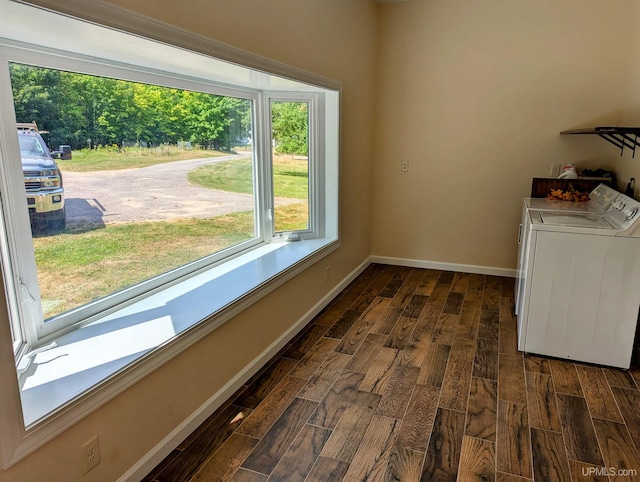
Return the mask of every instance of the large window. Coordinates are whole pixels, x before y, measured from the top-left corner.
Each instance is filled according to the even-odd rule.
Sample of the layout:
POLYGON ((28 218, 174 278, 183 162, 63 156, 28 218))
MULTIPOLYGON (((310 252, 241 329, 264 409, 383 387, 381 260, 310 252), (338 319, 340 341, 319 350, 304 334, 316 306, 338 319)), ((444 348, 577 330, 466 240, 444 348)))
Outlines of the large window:
MULTIPOLYGON (((318 200, 309 194, 318 191, 317 166, 323 164, 314 145, 320 140, 312 128, 322 123, 317 114, 318 95, 262 93, 211 86, 196 92, 185 82, 155 77, 156 82, 135 82, 136 72, 122 72, 120 79, 9 61, 9 71, 20 155, 10 159, 11 166, 21 165, 26 193, 20 202, 27 204, 37 276, 20 267, 23 280, 31 280, 30 296, 39 291, 34 313, 23 315, 27 336, 22 336, 32 347, 77 323, 83 323, 107 310, 275 237, 293 240, 319 235, 311 213, 318 200), (259 145, 258 123, 266 127, 268 147, 259 145), (47 191, 44 180, 55 176, 55 190, 47 191), (263 96, 270 107, 261 113, 259 107, 263 96), (56 195, 59 203, 46 201, 56 195)), ((69 59, 68 63, 90 73, 91 65, 69 59)), ((50 59, 43 52, 39 60, 45 65, 50 59)))
MULTIPOLYGON (((122 387, 181 349, 241 308, 326 254, 338 238, 338 84, 291 69, 292 78, 264 73, 285 68, 263 61, 262 69, 247 68, 192 51, 183 44, 193 41, 200 52, 214 46, 181 37, 183 45, 176 47, 76 20, 10 1, 0 0, 0 203, 0 255, 12 340, 20 382, 25 427, 34 428, 50 411, 81 410, 82 404, 69 404, 105 379, 123 376, 122 387), (145 363, 137 375, 132 365, 145 363)), ((153 33, 170 39, 174 33, 153 33)), ((91 397, 82 398, 89 411, 91 397)))

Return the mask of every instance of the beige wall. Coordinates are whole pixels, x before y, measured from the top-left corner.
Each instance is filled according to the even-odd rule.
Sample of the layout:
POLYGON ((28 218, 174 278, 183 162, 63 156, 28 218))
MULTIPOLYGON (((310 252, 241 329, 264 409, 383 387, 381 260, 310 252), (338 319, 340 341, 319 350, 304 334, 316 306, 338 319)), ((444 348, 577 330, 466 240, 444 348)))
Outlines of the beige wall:
POLYGON ((0 481, 115 481, 314 305, 338 282, 367 259, 370 253, 370 205, 375 27, 375 5, 367 0, 268 0, 221 1, 211 0, 177 2, 172 0, 134 1, 128 0, 115 3, 254 53, 343 82, 342 127, 341 202, 342 247, 320 263, 281 287, 189 349, 7 471, 0 473, 0 481), (96 432, 100 438, 102 463, 84 477, 80 473, 80 445, 96 432), (325 266, 331 266, 331 280, 325 281, 325 266))
POLYGON ((522 199, 529 194, 532 177, 548 176, 551 163, 575 162, 578 166, 619 168, 621 177, 638 176, 640 160, 619 162, 619 150, 597 138, 559 136, 561 130, 622 122, 640 112, 637 90, 639 85, 637 20, 640 16, 640 2, 629 0, 482 0, 413 0, 380 6, 378 21, 375 150, 372 251, 374 255, 514 269, 516 261, 516 237, 522 199), (400 160, 409 160, 410 173, 400 173, 400 160))

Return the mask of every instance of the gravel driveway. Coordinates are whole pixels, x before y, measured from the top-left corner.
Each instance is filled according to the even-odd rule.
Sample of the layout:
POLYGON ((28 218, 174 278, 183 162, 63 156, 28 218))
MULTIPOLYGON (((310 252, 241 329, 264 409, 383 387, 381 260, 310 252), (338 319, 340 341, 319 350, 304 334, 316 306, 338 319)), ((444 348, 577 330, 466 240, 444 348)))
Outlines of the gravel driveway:
MULTIPOLYGON (((246 155, 230 155, 220 157, 179 161, 135 169, 89 172, 63 172, 67 224, 92 223, 105 224, 149 220, 162 220, 180 218, 204 218, 253 209, 252 195, 227 192, 195 186, 187 182, 187 173, 200 166, 229 160, 250 157, 246 155)), ((275 205, 292 204, 299 200, 278 198, 275 205)))

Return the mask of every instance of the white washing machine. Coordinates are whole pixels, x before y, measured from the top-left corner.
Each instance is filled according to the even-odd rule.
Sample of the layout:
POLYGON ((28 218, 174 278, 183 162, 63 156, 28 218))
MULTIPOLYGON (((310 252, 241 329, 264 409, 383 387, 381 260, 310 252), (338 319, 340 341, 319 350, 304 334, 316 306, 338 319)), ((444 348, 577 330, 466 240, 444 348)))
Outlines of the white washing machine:
POLYGON ((522 230, 519 290, 520 295, 517 301, 518 327, 518 347, 521 351, 629 369, 640 305, 640 202, 618 193, 613 201, 604 212, 599 213, 594 210, 547 210, 525 209, 522 230))
POLYGON ((518 236, 518 264, 516 282, 514 286, 515 290, 515 311, 516 315, 520 312, 522 301, 522 295, 526 284, 526 280, 524 274, 524 263, 527 258, 527 245, 521 241, 528 237, 530 223, 525 222, 528 217, 528 211, 532 209, 545 211, 578 212, 587 212, 597 214, 603 214, 621 193, 605 184, 600 184, 589 193, 589 201, 585 202, 572 202, 542 198, 525 198, 524 200, 520 226, 518 236))

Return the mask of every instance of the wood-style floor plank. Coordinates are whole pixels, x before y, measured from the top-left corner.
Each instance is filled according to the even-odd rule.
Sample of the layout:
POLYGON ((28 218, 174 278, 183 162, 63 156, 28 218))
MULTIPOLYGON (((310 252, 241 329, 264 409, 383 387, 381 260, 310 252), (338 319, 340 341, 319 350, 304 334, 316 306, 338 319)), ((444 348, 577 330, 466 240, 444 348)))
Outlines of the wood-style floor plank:
POLYGON ((189 481, 200 468, 224 443, 243 422, 245 417, 251 410, 233 405, 227 405, 208 420, 190 437, 182 444, 184 448, 179 456, 174 458, 155 479, 159 482, 189 481))
POLYGON ((478 327, 482 310, 481 310, 480 306, 475 304, 473 300, 473 295, 468 292, 465 296, 465 300, 463 304, 459 319, 459 324, 463 325, 468 326, 478 327))
POLYGON ((337 345, 339 341, 335 339, 323 337, 317 342, 291 370, 288 374, 291 376, 304 379, 309 380, 327 358, 337 345))
POLYGON ((319 402, 326 396, 335 382, 339 377, 346 365, 351 361, 351 357, 345 354, 337 352, 332 352, 324 361, 301 390, 298 395, 299 397, 319 402))
POLYGON ((570 480, 570 471, 568 461, 566 456, 562 434, 534 428, 531 431, 532 452, 534 473, 534 480, 539 481, 561 481, 570 480))
POLYGON ((372 361, 377 355, 378 351, 386 344, 388 337, 384 335, 369 333, 362 344, 355 353, 351 360, 344 369, 347 370, 362 373, 366 373, 372 361))
POLYGON ((251 453, 245 460, 241 467, 264 474, 270 474, 282 457, 286 452, 293 441, 298 435, 317 406, 316 402, 296 398, 289 406, 261 440, 260 440, 251 453))
POLYGON ((529 419, 531 427, 541 429, 561 432, 562 429, 555 399, 555 392, 551 376, 533 372, 526 372, 526 378, 528 405, 529 419))
POLYGON ((200 469, 192 480, 195 482, 206 482, 214 480, 227 480, 232 476, 257 444, 258 439, 244 436, 234 432, 220 448, 200 469))
POLYGON ((355 323, 362 314, 361 312, 353 310, 345 310, 342 314, 334 323, 324 335, 329 338, 342 339, 344 336, 355 323))
POLYGON ((414 294, 409 301, 404 310, 402 316, 406 318, 418 319, 426 305, 429 300, 429 297, 424 295, 414 294))
POLYGON ((551 375, 551 369, 549 359, 543 357, 530 354, 525 354, 524 360, 525 366, 525 371, 538 373, 546 375, 551 375))
POLYGON ((419 481, 421 474, 421 470, 424 457, 423 453, 406 448, 395 446, 391 453, 384 477, 384 481, 419 481))
POLYGON ((297 360, 288 358, 278 358, 269 368, 269 370, 261 373, 258 377, 251 381, 247 387, 234 401, 236 405, 252 409, 256 408, 268 395, 297 364, 297 360))
POLYGON ((349 466, 347 463, 334 459, 326 458, 321 456, 317 460, 312 469, 305 480, 305 482, 322 482, 342 480, 349 466))
POLYGON ((556 396, 568 458, 599 466, 604 465, 591 418, 584 398, 557 392, 556 396))
POLYGON ((276 421, 294 399, 305 384, 306 380, 294 377, 286 377, 263 402, 246 419, 242 425, 238 430, 238 433, 259 439, 263 437, 269 429, 276 421))
POLYGON ((328 393, 320 402, 316 410, 308 422, 311 424, 333 429, 341 418, 344 412, 353 402, 357 394, 358 388, 364 377, 361 373, 347 371, 342 373, 331 388, 328 393))
POLYGON ((499 322, 499 315, 497 311, 491 311, 483 309, 480 314, 478 337, 487 338, 495 340, 498 338, 499 322))
POLYGON ((375 322, 371 326, 370 333, 374 333, 386 335, 390 334, 398 319, 402 316, 403 310, 400 308, 389 306, 379 314, 375 315, 376 317, 375 322))
POLYGON ((379 349, 376 356, 372 361, 359 388, 362 391, 382 394, 387 383, 391 375, 394 366, 398 365, 398 358, 399 350, 384 347, 379 349))
POLYGON ((465 294, 469 286, 471 275, 467 273, 462 273, 456 272, 454 274, 454 278, 451 284, 451 291, 460 293, 465 294))
POLYGON ((417 318, 412 318, 401 316, 394 325, 390 332, 385 346, 400 350, 404 349, 409 341, 412 334, 417 323, 417 318))
POLYGON ((614 469, 614 473, 609 475, 612 480, 617 481, 636 481, 640 480, 638 468, 640 467, 640 459, 626 428, 624 424, 614 422, 607 420, 592 419, 593 421, 598 439, 600 443, 606 466, 614 469), (616 471, 625 470, 634 470, 637 472, 618 476, 616 471))
POLYGON ((362 392, 358 392, 356 396, 353 404, 348 407, 333 432, 330 438, 323 449, 321 455, 327 458, 339 460, 346 463, 350 463, 374 415, 381 398, 378 394, 362 392))
POLYGON ((459 315, 442 312, 439 317, 433 331, 432 340, 433 343, 448 345, 452 345, 455 338, 456 329, 459 319, 459 315))
POLYGON ((555 359, 550 359, 549 362, 552 376, 556 392, 576 396, 583 396, 581 385, 574 364, 555 359))
POLYGON ((457 480, 464 481, 486 481, 495 480, 495 443, 485 440, 464 436, 463 438, 460 458, 460 462, 457 480))
POLYGON ((610 470, 640 469, 640 368, 634 366, 627 371, 522 353, 517 350, 517 323, 512 278, 373 264, 351 282, 325 309, 144 478, 143 482, 239 481, 294 480, 313 482, 352 480, 545 482, 550 481, 598 482, 619 480, 610 470))
POLYGON ((527 478, 532 478, 532 459, 530 435, 526 405, 498 399, 497 435, 496 442, 497 462, 496 467, 498 471, 527 478))
POLYGON ((269 480, 275 482, 288 482, 294 480, 304 480, 309 473, 332 431, 328 429, 307 424, 303 428, 282 457, 271 474, 269 480))
POLYGON ((420 371, 417 367, 412 367, 396 365, 394 366, 389 380, 381 394, 382 397, 377 409, 377 414, 383 416, 399 420, 403 419, 420 371))
POLYGON ((417 385, 414 390, 405 416, 401 425, 396 442, 399 447, 407 448, 424 453, 427 448, 438 406, 440 390, 436 387, 421 385, 417 385))
POLYGON ((461 312, 465 294, 451 291, 448 295, 443 306, 443 313, 447 313, 452 314, 459 315, 461 312))
POLYGON ((499 354, 498 399, 511 401, 516 403, 527 404, 526 386, 524 371, 524 364, 522 355, 509 355, 503 353, 499 354))
POLYGON ((358 482, 366 480, 382 480, 386 471, 387 465, 393 449, 393 444, 399 425, 399 421, 378 415, 374 415, 367 429, 348 469, 343 480, 358 482))
POLYGON ((481 378, 485 378, 497 381, 498 373, 498 343, 496 338, 486 338, 478 337, 477 342, 473 370, 473 376, 481 378))
POLYGON ((482 309, 485 310, 498 312, 500 308, 500 288, 496 289, 488 288, 485 286, 482 303, 482 309))
POLYGON ((634 379, 628 371, 625 371, 618 369, 603 368, 604 372, 608 382, 611 387, 617 387, 630 389, 634 390, 638 389, 634 379))
POLYGON ((604 419, 619 422, 624 422, 615 402, 611 389, 601 368, 592 367, 579 364, 576 364, 576 369, 589 410, 591 417, 604 419))
POLYGON ((496 441, 497 407, 497 382, 490 380, 481 378, 473 377, 471 381, 469 398, 466 416, 466 420, 465 435, 487 440, 492 441, 496 441))
POLYGON ((451 346, 434 343, 430 345, 421 368, 417 381, 418 384, 441 387, 444 377, 451 348, 451 346))
POLYGON ((473 348, 467 345, 455 345, 452 347, 444 378, 439 405, 441 407, 463 412, 466 410, 473 366, 473 359, 474 353, 473 348))
POLYGON ((443 408, 439 408, 436 416, 425 459, 421 479, 423 481, 456 481, 458 473, 464 428, 464 413, 443 408))
POLYGON ((637 390, 621 388, 614 386, 612 389, 615 399, 619 407, 632 439, 634 442, 636 449, 640 451, 640 392, 637 390))
POLYGON ((281 356, 285 358, 292 358, 298 360, 300 360, 307 352, 328 330, 326 326, 311 324, 289 344, 285 350, 283 351, 281 356))
POLYGON ((439 277, 441 273, 439 270, 426 269, 426 272, 417 287, 415 293, 423 295, 430 296, 437 283, 439 277))

